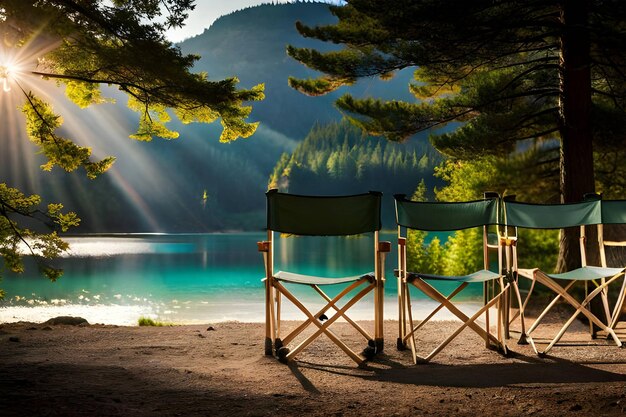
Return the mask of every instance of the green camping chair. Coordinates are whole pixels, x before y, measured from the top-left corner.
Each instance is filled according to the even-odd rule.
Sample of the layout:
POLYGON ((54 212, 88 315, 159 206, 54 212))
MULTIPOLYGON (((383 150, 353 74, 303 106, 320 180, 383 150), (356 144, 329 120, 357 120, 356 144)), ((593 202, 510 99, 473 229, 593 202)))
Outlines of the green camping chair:
POLYGON ((268 240, 257 244, 263 254, 266 272, 265 282, 266 294, 266 330, 265 353, 269 355, 275 354, 284 362, 293 358, 319 336, 325 334, 351 358, 360 365, 365 359, 345 344, 329 327, 341 317, 366 338, 368 345, 363 354, 368 358, 383 350, 384 258, 390 247, 390 242, 379 242, 381 199, 383 194, 376 192, 347 196, 305 196, 282 193, 270 189, 267 193, 267 222, 268 240), (305 275, 294 272, 274 271, 274 256, 275 233, 309 236, 346 236, 373 233, 372 258, 374 271, 355 276, 333 278, 305 275), (352 306, 373 290, 374 294, 374 337, 345 314, 352 306), (306 320, 285 336, 281 336, 281 295, 289 300, 306 316, 306 320), (328 303, 317 311, 312 312, 287 288, 293 286, 309 286, 328 303), (317 327, 314 333, 307 337, 292 349, 286 347, 309 326, 317 327), (342 285, 346 288, 332 298, 321 289, 326 285, 342 285), (346 300, 341 308, 337 305, 345 296, 346 300), (334 310, 334 315, 327 319, 326 313, 334 310))
MULTIPOLYGON (((567 204, 533 204, 516 202, 509 198, 503 198, 504 222, 507 226, 516 228, 551 229, 560 229, 572 227, 580 227, 580 241, 581 267, 563 273, 553 274, 545 272, 537 268, 529 269, 518 268, 517 250, 513 264, 514 276, 521 276, 531 280, 531 285, 526 299, 522 302, 518 286, 514 287, 520 309, 521 329, 520 344, 530 343, 537 354, 546 354, 561 338, 579 314, 586 316, 590 322, 608 333, 619 347, 622 343, 610 326, 611 321, 606 294, 607 287, 624 275, 624 268, 609 268, 605 266, 587 266, 585 243, 586 241, 585 226, 601 225, 602 221, 601 200, 596 198, 577 203, 567 204), (531 335, 546 315, 559 300, 563 300, 571 305, 575 311, 543 351, 539 352, 531 335), (536 283, 542 284, 554 292, 555 296, 540 314, 531 326, 526 331, 524 312, 536 283), (597 296, 601 296, 606 318, 605 323, 590 311, 588 304, 597 296), (568 292, 576 283, 585 283, 586 297, 580 302, 568 292), (596 286, 593 290, 589 292, 589 286, 596 286)), ((515 230, 513 240, 518 236, 515 230)))
POLYGON ((498 271, 502 270, 503 249, 498 240, 494 242, 489 231, 489 226, 497 225, 499 200, 492 192, 490 197, 483 200, 453 203, 431 202, 418 202, 407 200, 404 195, 395 195, 396 215, 398 227, 399 267, 396 273, 398 277, 399 321, 398 349, 404 349, 409 342, 414 363, 429 361, 443 349, 467 327, 471 329, 484 339, 488 348, 495 347, 506 353, 507 349, 503 339, 504 321, 502 306, 509 286, 504 275, 489 270, 489 251, 496 248, 498 255, 498 271), (407 256, 406 233, 410 229, 426 231, 456 231, 481 226, 483 235, 483 269, 463 276, 442 276, 407 270, 407 256), (417 354, 416 332, 444 307, 461 320, 463 324, 428 354, 422 357, 417 354), (463 313, 451 300, 471 283, 482 283, 485 299, 484 305, 470 317, 463 313), (410 284, 439 304, 429 315, 416 326, 414 325, 410 293, 409 288, 410 284), (438 282, 451 282, 459 285, 448 296, 444 295, 432 284, 438 282), (493 306, 498 308, 498 315, 496 334, 492 333, 489 321, 489 311, 493 306), (485 328, 480 327, 476 321, 485 314, 485 328), (489 287, 497 289, 488 292, 489 287))
MULTIPOLYGON (((603 226, 621 225, 622 227, 626 226, 626 200, 601 200, 602 218, 602 223, 598 227, 598 240, 600 249, 601 265, 606 268, 608 266, 606 248, 617 247, 626 248, 626 241, 624 237, 616 236, 609 239, 606 238, 607 235, 603 226)), ((615 330, 619 321, 620 317, 623 312, 624 302, 626 295, 626 277, 622 283, 621 289, 617 296, 613 310, 610 314, 611 319, 609 328, 615 330)))

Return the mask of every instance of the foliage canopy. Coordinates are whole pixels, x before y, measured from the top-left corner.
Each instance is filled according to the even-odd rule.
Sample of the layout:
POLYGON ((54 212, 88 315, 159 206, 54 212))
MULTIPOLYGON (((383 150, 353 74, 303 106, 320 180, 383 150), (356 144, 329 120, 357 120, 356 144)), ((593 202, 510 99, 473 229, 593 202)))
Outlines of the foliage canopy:
MULTIPOLYGON (((431 137, 435 147, 455 159, 474 160, 477 156, 503 160, 526 172, 539 171, 551 185, 549 194, 531 196, 543 200, 557 200, 560 193, 566 201, 579 199, 583 193, 593 191, 593 168, 587 169, 592 157, 590 145, 592 138, 599 153, 618 149, 624 139, 626 87, 626 4, 615 0, 571 1, 472 1, 348 0, 346 6, 330 8, 339 19, 336 25, 309 27, 297 24, 301 35, 343 45, 343 49, 324 53, 310 49, 288 47, 288 55, 325 74, 317 79, 289 79, 293 87, 308 94, 323 94, 364 77, 389 75, 402 68, 415 67, 415 81, 409 87, 417 102, 360 100, 346 94, 337 101, 337 106, 366 131, 400 141, 419 131, 456 121, 461 123, 456 130, 431 137), (570 154, 579 153, 586 163, 573 170, 569 164, 570 154), (564 171, 559 189, 559 163, 564 171), (525 153, 535 153, 520 164, 525 153), (573 128, 583 129, 579 139, 573 128)), ((619 168, 609 161, 597 164, 600 171, 619 168)), ((621 188, 612 180, 614 190, 621 188)))
MULTIPOLYGON (((139 113, 139 127, 132 139, 150 141, 154 136, 172 140, 179 135, 166 127, 171 112, 183 123, 199 122, 210 123, 219 119, 223 128, 220 141, 227 142, 254 134, 258 124, 246 121, 252 109, 244 103, 264 99, 264 86, 260 84, 248 90, 237 88, 238 79, 234 77, 216 81, 209 80, 207 74, 191 72, 198 56, 182 54, 179 48, 167 41, 164 34, 166 29, 183 25, 188 13, 195 8, 193 0, 45 0, 34 2, 19 0, 1 0, 0 5, 0 36, 2 40, 0 75, 8 81, 17 93, 23 93, 24 103, 21 109, 26 118, 26 130, 31 141, 37 145, 47 160, 42 169, 50 171, 55 165, 69 172, 83 167, 90 179, 108 170, 115 160, 111 156, 98 161, 92 160, 90 148, 79 145, 58 133, 63 121, 48 103, 27 87, 26 77, 36 76, 65 85, 66 96, 81 108, 111 100, 103 97, 100 85, 115 86, 129 97, 128 106, 139 113)), ((79 223, 74 213, 62 214, 60 205, 50 205, 47 211, 37 212, 38 196, 28 196, 1 183, 0 194, 1 211, 0 250, 6 268, 21 272, 21 254, 18 243, 26 244, 47 258, 52 258, 68 248, 55 233, 36 233, 23 226, 17 219, 22 217, 33 218, 39 214, 63 230, 79 223)), ((59 277, 60 271, 45 267, 46 274, 53 279, 59 277)))
MULTIPOLYGON (((345 7, 333 7, 332 11, 339 19, 337 24, 317 27, 296 25, 302 35, 341 45, 343 49, 326 52, 303 48, 288 47, 288 55, 324 74, 316 79, 289 79, 291 86, 307 94, 324 94, 363 77, 386 77, 403 68, 415 68, 414 81, 409 87, 416 100, 411 102, 393 100, 357 99, 349 95, 342 96, 335 104, 355 123, 370 133, 401 141, 418 131, 454 123, 455 130, 431 136, 432 145, 453 159, 444 169, 447 179, 461 182, 450 186, 463 191, 471 184, 474 199, 487 189, 517 195, 523 199, 541 202, 573 202, 598 189, 611 197, 624 197, 624 169, 617 163, 624 154, 623 146, 626 130, 626 4, 618 0, 511 0, 503 1, 418 0, 347 0, 345 7), (494 175, 470 178, 454 170, 478 171, 485 168, 494 175)), ((574 267, 576 237, 566 235, 561 245, 562 259, 574 267)), ((445 196, 463 199, 450 192, 445 196)))

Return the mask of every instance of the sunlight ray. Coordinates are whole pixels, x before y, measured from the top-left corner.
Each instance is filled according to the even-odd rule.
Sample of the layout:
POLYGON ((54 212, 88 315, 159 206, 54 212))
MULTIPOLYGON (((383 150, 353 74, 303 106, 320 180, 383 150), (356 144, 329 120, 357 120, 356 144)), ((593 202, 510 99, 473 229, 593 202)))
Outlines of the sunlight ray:
MULTIPOLYGON (((46 161, 37 153, 37 147, 27 140, 24 117, 19 109, 24 102, 24 95, 31 90, 53 105, 56 112, 63 115, 64 123, 59 133, 72 138, 77 144, 92 148, 94 157, 98 159, 111 155, 120 157, 129 163, 122 166, 118 163, 109 174, 114 184, 145 222, 150 231, 159 231, 163 229, 144 196, 161 192, 164 187, 162 174, 141 148, 127 137, 133 132, 129 113, 116 105, 105 105, 81 109, 64 96, 63 89, 37 75, 33 75, 33 71, 41 68, 39 58, 55 46, 32 42, 21 48, 0 49, 0 84, 8 84, 5 93, 0 95, 0 110, 4 120, 0 129, 3 138, 1 175, 16 186, 26 188, 26 192, 41 193, 52 184, 53 199, 62 199, 72 194, 87 195, 92 191, 74 176, 62 181, 65 186, 42 175, 39 166, 46 161), (132 182, 125 178, 132 177, 132 182)), ((97 211, 91 199, 86 199, 81 208, 82 216, 89 216, 97 211)), ((113 88, 105 87, 104 91, 116 99, 124 96, 113 88)))

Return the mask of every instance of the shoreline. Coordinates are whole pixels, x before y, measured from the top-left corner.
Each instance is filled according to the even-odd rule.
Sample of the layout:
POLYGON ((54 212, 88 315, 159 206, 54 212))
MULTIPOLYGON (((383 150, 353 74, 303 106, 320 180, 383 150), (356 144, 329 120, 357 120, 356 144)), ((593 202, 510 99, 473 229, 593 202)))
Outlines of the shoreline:
MULTIPOLYGON (((148 318, 177 325, 194 325, 208 323, 238 322, 243 323, 264 323, 265 318, 263 301, 242 300, 238 302, 205 302, 190 304, 182 301, 171 309, 163 311, 161 306, 148 305, 88 304, 56 303, 46 302, 39 305, 0 305, 0 324, 23 322, 41 323, 51 318, 61 316, 76 316, 84 318, 91 324, 131 326, 136 325, 140 317, 148 318)), ((373 320, 373 304, 368 300, 352 307, 350 317, 356 320, 373 320)), ((437 304, 430 300, 421 300, 422 306, 414 305, 414 319, 424 318, 437 304)), ((394 297, 386 297, 385 312, 385 320, 397 320, 397 305, 394 297)), ((294 306, 284 303, 282 316, 285 321, 298 320, 304 316, 294 306)), ((456 303, 463 312, 470 312, 477 309, 479 302, 472 300, 456 303)), ((435 321, 444 321, 454 319, 453 315, 444 309, 435 317, 435 321)), ((323 307, 323 303, 307 305, 313 310, 323 307)))

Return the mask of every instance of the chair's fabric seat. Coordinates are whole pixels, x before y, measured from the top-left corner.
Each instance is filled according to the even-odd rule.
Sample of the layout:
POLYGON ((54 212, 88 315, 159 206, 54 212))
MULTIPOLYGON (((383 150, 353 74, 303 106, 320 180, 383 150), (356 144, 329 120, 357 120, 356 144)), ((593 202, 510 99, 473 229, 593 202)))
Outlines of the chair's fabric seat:
POLYGON ((569 280, 588 281, 603 278, 609 278, 624 271, 624 268, 615 268, 592 266, 586 266, 563 273, 557 274, 544 274, 553 279, 569 280))
POLYGON ((432 280, 456 282, 465 282, 469 283, 478 282, 484 282, 493 280, 499 278, 500 274, 484 269, 467 275, 459 276, 445 276, 429 274, 418 273, 412 272, 407 272, 407 281, 411 282, 416 279, 420 278, 424 280, 432 280))
POLYGON ((347 283, 356 281, 360 279, 364 278, 371 282, 375 281, 374 272, 367 273, 362 275, 345 277, 333 278, 321 277, 299 274, 283 271, 279 271, 274 276, 275 279, 286 282, 298 284, 313 285, 330 285, 347 283))

